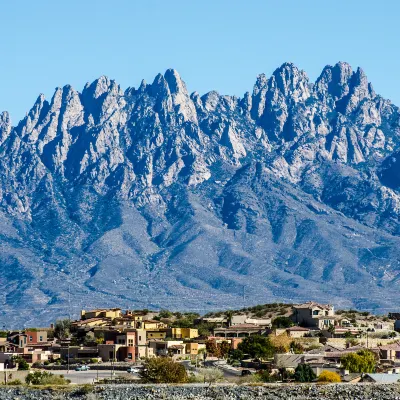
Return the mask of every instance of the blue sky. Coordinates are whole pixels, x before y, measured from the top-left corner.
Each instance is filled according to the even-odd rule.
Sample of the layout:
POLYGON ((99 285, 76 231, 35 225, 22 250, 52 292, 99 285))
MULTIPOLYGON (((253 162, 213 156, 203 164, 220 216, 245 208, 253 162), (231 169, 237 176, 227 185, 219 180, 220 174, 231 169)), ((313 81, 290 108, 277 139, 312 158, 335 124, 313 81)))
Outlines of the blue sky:
POLYGON ((285 61, 290 61, 306 71, 311 80, 315 80, 325 65, 343 61, 349 62, 353 67, 362 66, 378 93, 400 105, 400 77, 399 27, 400 1, 345 0, 274 0, 75 0, 61 1, 49 0, 4 0, 0 6, 0 110, 10 111, 14 125, 30 109, 40 92, 50 99, 56 87, 70 84, 80 91, 87 81, 92 81, 103 74, 115 79, 124 88, 139 85, 142 78, 151 82, 156 74, 172 67, 179 71, 190 91, 196 90, 201 94, 214 89, 225 94, 241 95, 246 91, 251 91, 257 75, 262 72, 268 75, 285 61))

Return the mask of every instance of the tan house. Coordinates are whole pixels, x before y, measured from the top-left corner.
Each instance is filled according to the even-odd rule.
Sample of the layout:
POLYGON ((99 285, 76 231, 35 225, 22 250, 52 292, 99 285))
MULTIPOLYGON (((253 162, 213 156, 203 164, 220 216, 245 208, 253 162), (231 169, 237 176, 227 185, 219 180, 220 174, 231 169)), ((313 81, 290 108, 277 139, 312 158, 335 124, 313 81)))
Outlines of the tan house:
POLYGON ((147 340, 156 339, 164 339, 167 337, 167 333, 165 330, 161 331, 157 330, 147 330, 146 333, 147 340))
POLYGON ((188 328, 168 328, 166 331, 168 337, 180 339, 180 338, 185 339, 189 339, 196 338, 199 336, 198 331, 198 329, 188 328))
POLYGON ((206 344, 204 343, 190 342, 185 344, 186 348, 185 349, 186 354, 193 355, 197 355, 201 353, 201 352, 205 352, 206 348, 206 344))
POLYGON ((161 340, 150 340, 148 343, 149 348, 151 348, 154 355, 157 356, 170 356, 175 358, 186 354, 186 346, 183 341, 161 340))
POLYGON ((399 342, 391 344, 378 347, 379 351, 380 359, 382 360, 386 360, 391 361, 396 363, 400 363, 400 344, 399 342))
POLYGON ((71 324, 77 328, 86 328, 99 327, 103 327, 110 326, 112 321, 110 318, 101 317, 98 317, 94 318, 90 318, 78 321, 73 322, 73 324, 71 324))
POLYGON ((163 329, 167 328, 167 325, 164 323, 160 321, 156 320, 143 320, 142 323, 141 328, 147 330, 152 330, 163 329))
POLYGON ((287 328, 286 331, 287 335, 292 338, 299 338, 303 337, 309 333, 311 331, 307 328, 305 328, 298 326, 292 326, 294 327, 287 328))
POLYGON ((320 329, 328 329, 331 325, 335 326, 335 320, 334 307, 331 305, 326 305, 313 302, 309 302, 293 306, 293 319, 295 323, 301 326, 309 328, 320 329))
POLYGON ((262 335, 266 333, 267 329, 268 328, 257 325, 251 324, 236 324, 238 325, 231 326, 227 328, 214 328, 214 336, 217 337, 231 338, 238 337, 246 337, 252 335, 262 335))
POLYGON ((121 309, 119 308, 114 308, 110 309, 97 309, 88 311, 82 310, 81 313, 81 320, 91 319, 96 318, 109 318, 112 320, 116 318, 121 317, 121 309))

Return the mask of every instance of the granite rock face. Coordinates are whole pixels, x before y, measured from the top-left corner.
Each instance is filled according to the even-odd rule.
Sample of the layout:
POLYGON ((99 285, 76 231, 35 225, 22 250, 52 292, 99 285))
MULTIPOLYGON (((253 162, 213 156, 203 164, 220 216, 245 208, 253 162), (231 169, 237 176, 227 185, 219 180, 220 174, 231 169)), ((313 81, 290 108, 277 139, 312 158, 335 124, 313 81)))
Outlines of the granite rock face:
POLYGON ((69 86, 57 88, 50 102, 41 95, 23 120, 13 127, 7 112, 0 114, 0 288, 3 317, 11 324, 32 319, 48 322, 56 315, 64 316, 92 306, 153 307, 200 310, 238 306, 271 301, 301 301, 307 299, 332 302, 339 306, 386 310, 400 305, 397 286, 400 275, 400 175, 398 164, 400 149, 400 110, 389 101, 376 94, 363 71, 344 63, 325 67, 315 84, 292 63, 285 63, 268 78, 263 74, 257 78, 253 91, 240 98, 211 92, 201 96, 197 93, 189 94, 181 76, 172 69, 156 76, 153 82, 123 91, 115 81, 103 76, 79 92, 69 86))

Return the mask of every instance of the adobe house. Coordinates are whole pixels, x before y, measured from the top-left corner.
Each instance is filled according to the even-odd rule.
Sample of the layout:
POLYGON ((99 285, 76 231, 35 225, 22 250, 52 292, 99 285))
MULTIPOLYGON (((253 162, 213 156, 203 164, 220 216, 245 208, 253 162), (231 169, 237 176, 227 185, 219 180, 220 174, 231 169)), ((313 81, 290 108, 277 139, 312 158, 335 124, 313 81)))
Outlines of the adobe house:
POLYGON ((26 330, 25 333, 27 336, 27 341, 28 345, 35 344, 39 344, 47 342, 47 331, 43 330, 39 330, 34 329, 30 330, 26 330))

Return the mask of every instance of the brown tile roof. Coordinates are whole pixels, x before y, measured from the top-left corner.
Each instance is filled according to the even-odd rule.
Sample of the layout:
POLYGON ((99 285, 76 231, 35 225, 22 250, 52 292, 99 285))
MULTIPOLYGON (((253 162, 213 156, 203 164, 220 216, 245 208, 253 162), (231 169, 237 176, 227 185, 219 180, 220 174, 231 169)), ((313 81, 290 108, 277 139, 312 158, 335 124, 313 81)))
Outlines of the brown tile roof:
POLYGON ((328 304, 321 304, 314 302, 310 301, 302 304, 296 305, 294 305, 294 308, 309 309, 316 307, 323 309, 327 309, 328 310, 332 309, 332 306, 328 304))
POLYGON ((378 349, 381 350, 395 350, 400 351, 400 343, 398 342, 390 344, 387 345, 379 346, 378 345, 378 349))
POLYGON ((295 327, 291 327, 287 329, 286 330, 290 332, 295 331, 309 331, 309 329, 307 328, 302 327, 298 326, 293 326, 295 327))

